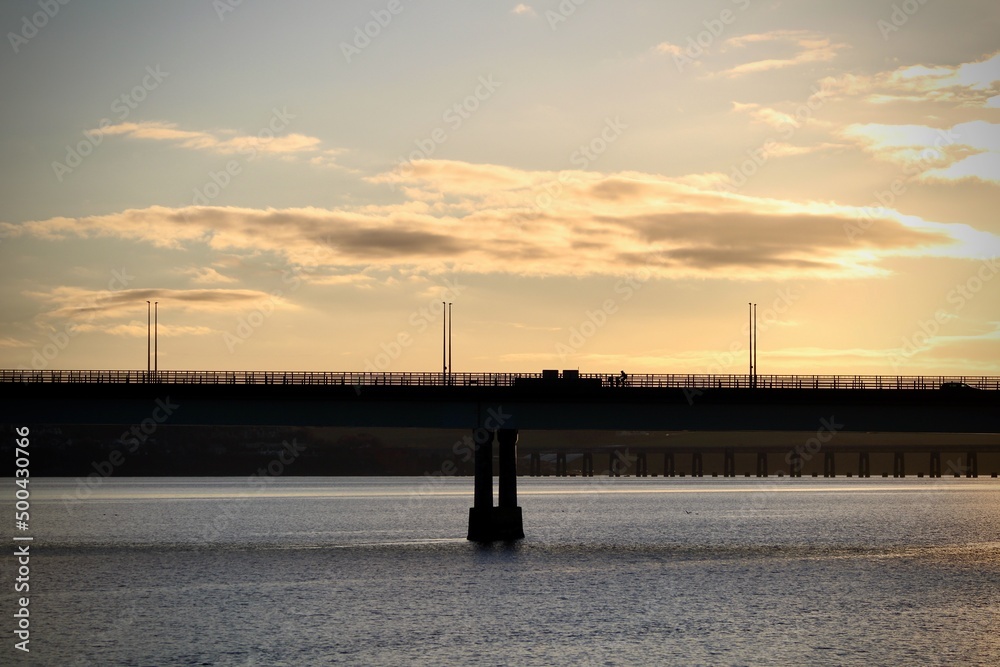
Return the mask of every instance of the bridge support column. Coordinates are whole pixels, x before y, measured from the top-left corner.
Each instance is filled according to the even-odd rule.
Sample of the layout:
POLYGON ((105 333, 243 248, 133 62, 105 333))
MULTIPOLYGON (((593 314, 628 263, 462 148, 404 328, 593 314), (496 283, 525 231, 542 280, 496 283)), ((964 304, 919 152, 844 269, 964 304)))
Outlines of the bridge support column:
POLYGON ((967 453, 966 466, 966 478, 978 478, 978 461, 977 452, 971 451, 967 453))
POLYGON ((620 472, 616 458, 615 452, 611 452, 609 455, 609 464, 608 471, 609 477, 620 477, 620 472))
POLYGON ((636 454, 636 477, 646 477, 648 474, 647 457, 646 452, 642 451, 636 454))
POLYGON ((563 477, 567 476, 567 471, 566 452, 558 452, 556 455, 556 470, 555 475, 558 477, 563 477))
POLYGON ((941 478, 941 461, 940 452, 932 452, 930 455, 929 476, 932 478, 941 478))
POLYGON ((860 452, 859 454, 858 477, 866 478, 870 477, 870 461, 868 452, 860 452))
POLYGON ((673 452, 668 451, 664 453, 664 477, 674 477, 676 473, 674 456, 673 452))
POLYGON ((824 477, 829 477, 831 478, 836 476, 835 469, 835 459, 833 451, 826 451, 824 457, 824 477))
POLYGON ((539 452, 533 452, 530 456, 530 470, 529 475, 536 477, 541 476, 541 457, 539 452))
POLYGON ((758 452, 757 456, 756 473, 756 477, 768 477, 767 453, 763 452, 758 452))
POLYGON ((894 452, 893 473, 893 478, 905 478, 904 456, 904 452, 894 452))
POLYGON ((594 471, 593 454, 590 452, 584 452, 582 459, 582 476, 587 477, 594 477, 594 471))
POLYGON ((703 470, 702 453, 700 451, 692 453, 692 477, 703 477, 703 470))
MULTIPOLYGON (((516 487, 516 453, 517 429, 501 429, 495 432, 499 450, 499 506, 492 507, 492 441, 494 433, 487 431, 487 441, 476 450, 474 507, 470 508, 468 540, 484 542, 524 538, 521 508, 517 506, 516 487)), ((477 434, 477 444, 481 437, 478 429, 477 434)))
POLYGON ((801 457, 797 453, 793 451, 788 459, 789 465, 789 477, 801 477, 801 471, 803 464, 801 457))
POLYGON ((724 453, 724 477, 734 477, 736 476, 734 451, 727 449, 724 453))

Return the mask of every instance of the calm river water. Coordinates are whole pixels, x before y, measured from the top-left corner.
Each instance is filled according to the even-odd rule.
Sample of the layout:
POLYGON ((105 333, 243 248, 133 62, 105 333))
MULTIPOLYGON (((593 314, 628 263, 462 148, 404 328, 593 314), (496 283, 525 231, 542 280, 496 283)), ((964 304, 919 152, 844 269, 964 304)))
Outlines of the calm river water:
POLYGON ((806 479, 520 478, 519 493, 528 538, 516 544, 476 545, 464 540, 472 494, 471 477, 430 482, 416 478, 283 478, 258 488, 239 478, 112 478, 86 493, 73 479, 32 480, 31 654, 13 651, 10 586, 16 575, 13 557, 2 559, 7 645, 0 652, 1 664, 96 665, 991 665, 1000 665, 1000 483, 991 479, 806 479))

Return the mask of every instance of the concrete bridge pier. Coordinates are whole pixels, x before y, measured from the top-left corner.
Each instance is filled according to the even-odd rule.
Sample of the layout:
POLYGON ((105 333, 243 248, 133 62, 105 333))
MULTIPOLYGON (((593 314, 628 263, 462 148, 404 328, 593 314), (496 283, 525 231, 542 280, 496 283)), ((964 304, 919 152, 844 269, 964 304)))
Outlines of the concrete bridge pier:
POLYGON ((673 452, 669 451, 664 453, 664 471, 663 473, 664 477, 674 477, 676 473, 674 456, 673 452))
POLYGON ((736 475, 735 455, 733 450, 727 449, 724 453, 724 477, 735 477, 736 475))
POLYGON ((893 477, 898 478, 905 478, 904 456, 904 452, 894 452, 893 471, 893 477))
POLYGON ((757 456, 756 475, 758 477, 767 477, 768 475, 767 452, 758 452, 757 456))
POLYGON ((971 451, 967 453, 966 466, 966 478, 978 478, 978 461, 977 452, 971 451))
POLYGON ((563 452, 556 452, 555 471, 555 477, 562 477, 567 476, 567 471, 566 454, 563 452))
POLYGON ((829 451, 824 454, 824 471, 823 476, 826 477, 831 478, 836 476, 835 467, 835 461, 834 452, 829 451))
POLYGON ((703 477, 703 465, 702 454, 699 450, 692 454, 692 477, 703 477))
POLYGON ((870 460, 868 452, 860 452, 859 456, 858 477, 866 478, 870 478, 870 460))
POLYGON ((537 477, 541 476, 541 456, 539 452, 532 452, 530 456, 529 476, 537 477))
POLYGON ((590 452, 585 452, 582 457, 582 477, 594 477, 594 471, 593 454, 590 452))
POLYGON ((800 456, 796 452, 792 452, 790 457, 786 459, 789 463, 789 477, 801 477, 801 471, 803 466, 803 462, 800 456))
POLYGON ((611 452, 609 456, 608 477, 620 477, 620 472, 618 462, 616 458, 616 452, 611 452))
POLYGON ((941 478, 941 461, 940 452, 932 452, 930 455, 929 476, 933 478, 941 478))
POLYGON ((524 539, 522 509, 517 505, 516 484, 516 451, 517 429, 501 429, 494 432, 487 431, 486 442, 481 443, 482 436, 477 432, 475 459, 474 504, 470 510, 468 540, 483 542, 524 539), (495 434, 499 450, 499 506, 493 507, 492 442, 495 434))
POLYGON ((638 452, 636 456, 636 476, 643 477, 648 476, 648 465, 646 452, 638 452))

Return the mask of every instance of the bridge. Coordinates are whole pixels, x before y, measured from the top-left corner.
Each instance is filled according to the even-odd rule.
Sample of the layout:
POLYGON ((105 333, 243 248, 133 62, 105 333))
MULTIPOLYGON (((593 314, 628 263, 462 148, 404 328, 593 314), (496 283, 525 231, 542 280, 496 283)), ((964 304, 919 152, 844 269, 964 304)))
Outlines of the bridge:
MULTIPOLYGON (((1000 377, 961 377, 794 375, 584 374, 574 371, 531 373, 383 373, 250 371, 0 370, 0 422, 15 424, 132 424, 139 428, 162 417, 175 424, 203 424, 445 428, 470 430, 475 443, 475 503, 470 510, 469 539, 481 540, 523 538, 521 512, 516 496, 518 431, 599 430, 720 431, 816 433, 814 439, 821 447, 836 433, 988 434, 988 439, 968 448, 962 467, 969 476, 978 476, 979 453, 1000 453, 1000 395, 1000 377), (499 504, 493 506, 493 438, 498 446, 499 504)), ((737 460, 749 452, 714 446, 661 449, 664 475, 678 474, 678 459, 686 455, 692 475, 704 474, 703 454, 722 453, 723 476, 736 476, 737 460)), ((800 475, 813 454, 808 442, 787 455, 790 476, 800 475)), ((917 446, 928 453, 928 474, 941 477, 941 445, 917 446)), ((859 446, 857 475, 871 475, 869 450, 859 446)), ((755 472, 760 476, 768 475, 767 447, 757 447, 755 472)), ((835 448, 824 449, 823 475, 835 475, 835 448)), ((893 451, 893 475, 901 477, 906 446, 893 451)), ((583 454, 581 474, 594 474, 592 453, 583 454)), ((636 458, 636 474, 649 474, 646 452, 636 458)), ((565 454, 557 459, 556 474, 567 474, 565 454)), ((539 460, 532 456, 531 474, 540 474, 539 460)))

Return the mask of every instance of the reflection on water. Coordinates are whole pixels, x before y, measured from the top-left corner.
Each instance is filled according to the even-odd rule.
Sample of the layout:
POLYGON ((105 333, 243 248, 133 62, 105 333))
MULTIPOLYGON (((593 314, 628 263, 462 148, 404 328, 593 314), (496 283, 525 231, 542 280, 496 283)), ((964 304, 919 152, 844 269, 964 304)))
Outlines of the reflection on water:
POLYGON ((510 544, 476 545, 463 540, 472 496, 472 479, 364 478, 288 478, 257 488, 242 478, 111 479, 85 494, 74 480, 34 480, 33 493, 32 664, 213 664, 220 665, 387 664, 1000 664, 1000 485, 990 479, 556 479, 522 478, 518 484, 527 540, 510 544))

